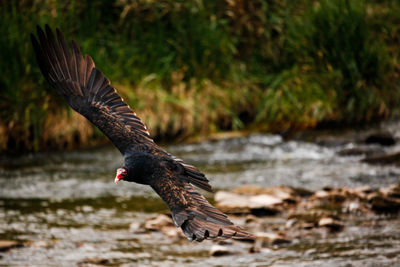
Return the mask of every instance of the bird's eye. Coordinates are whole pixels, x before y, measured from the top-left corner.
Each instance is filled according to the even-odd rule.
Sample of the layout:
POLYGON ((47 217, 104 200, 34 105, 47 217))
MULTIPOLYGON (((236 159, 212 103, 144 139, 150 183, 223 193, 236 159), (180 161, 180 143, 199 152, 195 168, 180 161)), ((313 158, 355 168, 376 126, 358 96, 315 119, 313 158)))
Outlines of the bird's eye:
POLYGON ((123 176, 127 174, 127 170, 124 168, 121 168, 117 169, 117 175, 122 175, 123 176))

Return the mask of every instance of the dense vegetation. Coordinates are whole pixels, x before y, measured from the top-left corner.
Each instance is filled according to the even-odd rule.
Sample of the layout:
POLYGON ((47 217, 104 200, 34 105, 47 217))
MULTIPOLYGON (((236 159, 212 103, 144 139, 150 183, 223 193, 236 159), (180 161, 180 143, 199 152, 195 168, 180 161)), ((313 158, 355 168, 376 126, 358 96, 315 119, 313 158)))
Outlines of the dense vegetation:
POLYGON ((36 150, 91 145, 104 140, 103 136, 84 119, 70 110, 64 102, 45 82, 36 64, 28 34, 35 31, 35 26, 47 24, 61 28, 68 39, 75 38, 84 51, 93 57, 97 66, 108 76, 117 89, 148 125, 153 136, 160 138, 181 138, 218 131, 244 128, 268 131, 282 131, 311 127, 324 123, 349 124, 369 122, 396 114, 400 103, 399 74, 400 5, 397 1, 325 0, 318 1, 264 0, 245 1, 241 0, 207 1, 202 0, 158 1, 143 0, 73 1, 41 0, 37 1, 0 1, 0 126, 1 150, 36 150))

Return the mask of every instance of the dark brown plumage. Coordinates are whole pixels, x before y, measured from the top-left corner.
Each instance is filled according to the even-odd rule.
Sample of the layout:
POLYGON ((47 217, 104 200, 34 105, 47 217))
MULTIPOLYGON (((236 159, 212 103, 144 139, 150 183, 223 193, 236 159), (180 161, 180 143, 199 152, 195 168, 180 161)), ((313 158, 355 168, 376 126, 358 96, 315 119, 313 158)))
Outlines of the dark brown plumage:
POLYGON ((37 33, 39 41, 31 34, 32 43, 34 48, 39 66, 45 78, 64 98, 73 109, 84 116, 101 130, 112 142, 124 156, 124 166, 118 170, 116 181, 123 180, 149 185, 158 193, 171 210, 173 219, 177 227, 181 227, 186 236, 190 240, 200 241, 218 237, 253 238, 253 236, 234 225, 224 214, 214 207, 200 194, 194 190, 192 184, 210 192, 211 188, 205 175, 196 168, 171 155, 155 144, 143 123, 117 93, 108 80, 95 66, 91 57, 87 55, 83 57, 77 44, 73 40, 70 48, 61 33, 57 28, 56 37, 46 24, 45 32, 38 26, 37 33))

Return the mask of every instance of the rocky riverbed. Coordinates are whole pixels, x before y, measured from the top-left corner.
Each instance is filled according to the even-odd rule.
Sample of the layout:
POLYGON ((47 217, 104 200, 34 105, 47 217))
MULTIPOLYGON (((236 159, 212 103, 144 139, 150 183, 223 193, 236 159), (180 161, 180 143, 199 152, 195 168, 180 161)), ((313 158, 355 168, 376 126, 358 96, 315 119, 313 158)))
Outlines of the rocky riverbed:
MULTIPOLYGON (((319 262, 327 266, 359 266, 379 261, 382 266, 392 266, 400 261, 400 185, 395 185, 374 189, 368 186, 353 188, 333 188, 327 187, 313 192, 308 190, 284 186, 274 187, 263 187, 247 185, 228 191, 218 191, 215 195, 213 204, 230 215, 234 222, 256 235, 256 240, 220 240, 189 243, 181 231, 175 227, 168 212, 141 214, 137 212, 117 212, 104 208, 97 210, 89 205, 74 204, 74 211, 58 207, 53 215, 49 212, 54 204, 40 204, 48 210, 40 216, 31 214, 17 214, 23 209, 30 209, 32 204, 14 203, 15 212, 6 211, 7 220, 14 218, 20 221, 11 223, 3 236, 20 236, 19 240, 0 240, 0 254, 4 263, 25 264, 24 254, 34 259, 33 264, 39 266, 41 262, 56 262, 61 265, 68 265, 72 262, 79 266, 135 266, 139 264, 165 266, 180 264, 197 266, 199 260, 209 262, 212 266, 227 265, 229 261, 234 261, 230 266, 261 266, 273 264, 275 266, 297 264, 306 266, 310 262, 319 262), (39 216, 46 220, 45 226, 40 224, 39 216), (49 233, 38 234, 47 229, 49 233), (24 228, 26 233, 17 232, 24 228)), ((123 200, 122 206, 128 204, 123 200)))
POLYGON ((216 190, 216 194, 205 194, 209 200, 229 215, 235 223, 256 235, 256 240, 222 240, 189 243, 174 226, 164 203, 147 187, 130 183, 113 184, 114 171, 122 162, 117 150, 107 147, 86 151, 29 155, 16 158, 3 158, 0 163, 0 265, 23 266, 191 266, 315 266, 395 266, 400 260, 400 197, 399 186, 400 168, 395 159, 400 150, 397 124, 387 126, 390 136, 376 131, 308 134, 290 139, 277 135, 252 135, 227 139, 216 139, 194 144, 169 146, 168 150, 203 170, 216 190))

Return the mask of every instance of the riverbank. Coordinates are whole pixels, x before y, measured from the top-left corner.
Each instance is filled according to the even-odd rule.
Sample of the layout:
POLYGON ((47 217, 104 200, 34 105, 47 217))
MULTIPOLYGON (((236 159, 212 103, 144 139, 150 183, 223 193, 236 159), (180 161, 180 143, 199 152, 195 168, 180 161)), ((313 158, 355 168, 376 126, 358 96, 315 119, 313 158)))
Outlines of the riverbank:
POLYGON ((82 117, 76 115, 44 80, 34 58, 28 34, 34 32, 36 24, 60 28, 68 39, 75 39, 85 52, 92 56, 98 68, 104 72, 118 91, 149 127, 152 136, 161 141, 180 140, 223 131, 238 130, 284 133, 301 129, 311 129, 322 124, 352 125, 378 121, 398 114, 400 104, 399 55, 398 42, 400 25, 398 18, 400 7, 398 1, 348 1, 344 0, 326 1, 254 1, 246 5, 239 1, 223 1, 219 3, 204 1, 140 1, 136 3, 129 1, 76 1, 32 1, 4 2, 0 4, 0 63, 0 85, 2 96, 0 103, 0 152, 7 151, 14 152, 45 151, 92 147, 106 142, 104 136, 82 117))

